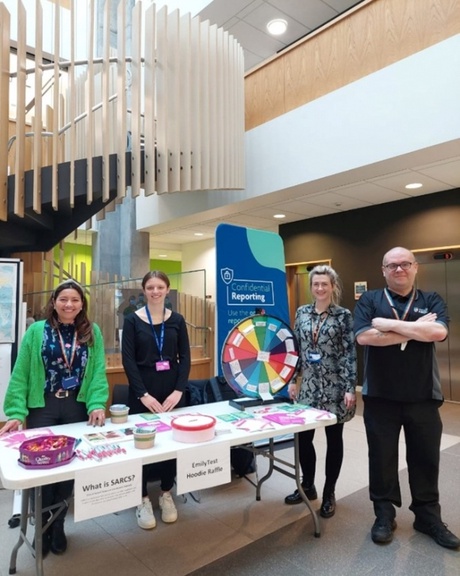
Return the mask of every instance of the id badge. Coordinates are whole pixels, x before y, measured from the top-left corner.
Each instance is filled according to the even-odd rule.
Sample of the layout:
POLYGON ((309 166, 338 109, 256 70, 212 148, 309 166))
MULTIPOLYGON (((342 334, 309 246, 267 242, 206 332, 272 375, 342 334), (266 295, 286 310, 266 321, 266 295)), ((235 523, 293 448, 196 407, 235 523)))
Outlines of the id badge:
POLYGON ((79 386, 79 382, 77 377, 75 376, 70 376, 72 377, 67 377, 62 379, 61 381, 61 385, 62 389, 66 390, 70 390, 74 389, 79 386))
POLYGON ((321 362, 321 356, 320 352, 314 351, 308 351, 307 354, 307 359, 309 363, 317 363, 321 362))
POLYGON ((156 365, 156 371, 165 371, 170 370, 170 362, 167 360, 163 360, 161 361, 157 361, 155 367, 156 365))

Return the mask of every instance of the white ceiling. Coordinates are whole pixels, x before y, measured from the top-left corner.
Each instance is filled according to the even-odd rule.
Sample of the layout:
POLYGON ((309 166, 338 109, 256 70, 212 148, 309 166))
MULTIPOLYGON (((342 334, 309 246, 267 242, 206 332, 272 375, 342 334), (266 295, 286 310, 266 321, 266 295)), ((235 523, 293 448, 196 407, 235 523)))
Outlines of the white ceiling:
MULTIPOLYGON (((460 187, 460 151, 457 143, 382 163, 336 176, 317 182, 228 206, 219 212, 219 218, 209 217, 205 214, 196 214, 194 218, 188 217, 186 223, 179 220, 149 228, 151 258, 182 260, 182 245, 202 240, 213 239, 217 225, 223 222, 278 232, 278 223, 287 223, 411 197, 460 187), (417 190, 407 190, 403 187, 409 182, 420 182, 424 187, 417 190), (282 221, 272 218, 275 213, 282 213, 286 216, 282 221), (204 235, 196 236, 197 231, 204 235)), ((353 0, 215 0, 199 13, 200 17, 229 31, 239 42, 244 49, 246 70, 253 68, 297 40, 360 2, 353 0), (284 18, 288 23, 288 30, 284 35, 276 38, 266 32, 266 23, 275 18, 284 18)))
POLYGON ((208 20, 212 23, 222 27, 236 38, 244 50, 245 66, 246 72, 291 44, 360 2, 362 0, 215 0, 198 13, 201 20, 208 20), (285 19, 288 25, 286 32, 279 36, 273 36, 268 33, 266 26, 272 19, 285 19))

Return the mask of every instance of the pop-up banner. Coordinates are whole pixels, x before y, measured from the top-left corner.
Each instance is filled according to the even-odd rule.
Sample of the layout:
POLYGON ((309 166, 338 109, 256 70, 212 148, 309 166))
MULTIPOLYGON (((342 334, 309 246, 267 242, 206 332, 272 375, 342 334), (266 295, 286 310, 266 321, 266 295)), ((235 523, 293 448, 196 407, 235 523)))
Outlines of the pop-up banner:
MULTIPOLYGON (((234 326, 247 317, 254 314, 270 314, 290 324, 287 294, 284 249, 281 237, 275 233, 220 223, 216 230, 216 241, 217 277, 216 281, 217 325, 217 352, 220 359, 225 339, 234 326)), ((219 374, 222 370, 219 361, 219 374)))

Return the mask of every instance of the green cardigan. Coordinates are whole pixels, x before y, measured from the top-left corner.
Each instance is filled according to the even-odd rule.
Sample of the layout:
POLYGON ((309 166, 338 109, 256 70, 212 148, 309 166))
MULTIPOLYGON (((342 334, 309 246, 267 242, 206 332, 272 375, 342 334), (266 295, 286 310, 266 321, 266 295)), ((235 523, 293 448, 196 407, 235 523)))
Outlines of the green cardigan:
MULTIPOLYGON (((24 422, 29 412, 29 408, 45 407, 44 386, 46 379, 44 365, 41 354, 45 321, 34 322, 26 331, 20 346, 19 353, 14 366, 4 400, 4 412, 9 420, 14 419, 24 422)), ((105 366, 105 355, 103 339, 100 328, 93 322, 94 346, 88 346, 88 358, 77 400, 86 404, 88 414, 96 409, 105 409, 109 394, 109 390, 105 366)))

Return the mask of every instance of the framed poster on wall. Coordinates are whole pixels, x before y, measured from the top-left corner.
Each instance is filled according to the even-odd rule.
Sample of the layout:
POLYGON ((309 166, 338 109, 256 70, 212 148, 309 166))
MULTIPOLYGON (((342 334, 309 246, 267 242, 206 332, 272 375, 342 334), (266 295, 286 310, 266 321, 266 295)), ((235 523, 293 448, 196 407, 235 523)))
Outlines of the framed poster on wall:
POLYGON ((25 324, 25 318, 22 319, 24 307, 22 303, 23 263, 18 259, 0 259, 0 421, 5 419, 2 409, 5 394, 9 381, 12 367, 16 359, 19 344, 22 337, 25 324))

